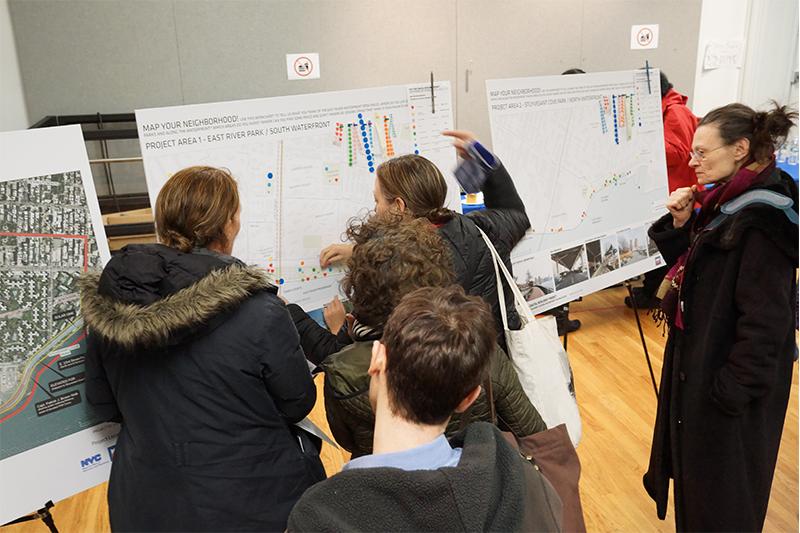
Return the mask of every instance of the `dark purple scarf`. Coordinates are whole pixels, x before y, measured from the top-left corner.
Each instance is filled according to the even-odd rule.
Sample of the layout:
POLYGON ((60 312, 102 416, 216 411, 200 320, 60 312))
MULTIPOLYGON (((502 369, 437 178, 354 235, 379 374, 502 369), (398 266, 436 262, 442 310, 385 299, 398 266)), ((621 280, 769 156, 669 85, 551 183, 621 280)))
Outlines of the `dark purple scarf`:
POLYGON ((658 321, 665 320, 670 327, 674 326, 682 330, 684 329, 683 312, 680 305, 681 299, 681 287, 683 282, 686 264, 692 253, 695 244, 699 236, 709 224, 720 212, 720 207, 724 204, 764 181, 775 170, 775 162, 774 157, 769 163, 760 165, 754 162, 744 166, 728 181, 717 185, 710 190, 705 190, 697 193, 697 199, 701 204, 700 210, 694 221, 690 230, 690 246, 678 259, 665 277, 657 294, 661 298, 660 311, 654 318, 658 321))

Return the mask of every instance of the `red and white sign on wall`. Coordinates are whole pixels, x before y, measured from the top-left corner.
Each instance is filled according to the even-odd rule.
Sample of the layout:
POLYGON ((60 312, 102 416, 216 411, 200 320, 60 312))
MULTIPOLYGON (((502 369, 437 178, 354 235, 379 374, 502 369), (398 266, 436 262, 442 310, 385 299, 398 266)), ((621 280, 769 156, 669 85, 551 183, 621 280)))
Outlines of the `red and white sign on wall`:
POLYGON ((631 44, 630 46, 632 50, 643 49, 655 49, 658 47, 659 29, 659 24, 646 24, 644 25, 633 25, 631 28, 631 44))
POLYGON ((319 53, 299 53, 297 54, 286 54, 287 66, 287 74, 289 80, 293 80, 316 79, 320 78, 319 53))

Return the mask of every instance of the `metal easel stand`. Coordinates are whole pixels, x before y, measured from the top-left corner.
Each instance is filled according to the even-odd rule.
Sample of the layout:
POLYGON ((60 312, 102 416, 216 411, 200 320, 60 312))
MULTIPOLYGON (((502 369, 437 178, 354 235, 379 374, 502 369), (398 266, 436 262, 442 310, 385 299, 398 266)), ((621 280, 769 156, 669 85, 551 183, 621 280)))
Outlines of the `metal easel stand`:
MULTIPOLYGON (((658 397, 658 388, 656 382, 652 365, 647 346, 640 319, 639 312, 633 292, 631 283, 625 280, 624 284, 628 291, 635 317, 644 353, 648 367, 654 391, 657 399, 658 397)), ((566 338, 565 340, 565 347, 566 345, 566 338)))
POLYGON ((59 533, 55 523, 52 515, 49 510, 54 507, 53 501, 48 501, 43 508, 30 515, 24 516, 8 523, 5 526, 41 519, 48 528, 51 533, 59 533))

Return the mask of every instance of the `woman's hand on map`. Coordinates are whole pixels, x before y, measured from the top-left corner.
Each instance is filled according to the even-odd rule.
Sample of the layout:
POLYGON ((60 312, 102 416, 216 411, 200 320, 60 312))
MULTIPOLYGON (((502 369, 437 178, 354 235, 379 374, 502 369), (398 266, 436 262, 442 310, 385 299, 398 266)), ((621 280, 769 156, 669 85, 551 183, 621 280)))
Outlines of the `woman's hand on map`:
POLYGON ((441 134, 453 138, 453 144, 461 158, 467 159, 471 159, 472 157, 468 151, 468 146, 476 140, 474 133, 464 130, 445 130, 441 134))
POLYGON ((352 244, 331 244, 322 250, 320 254, 320 267, 325 268, 332 264, 347 261, 352 256, 353 246, 352 244))
POLYGON ((680 188, 671 193, 666 203, 666 207, 673 217, 673 228, 679 228, 684 226, 691 216, 695 201, 695 197, 697 190, 697 185, 680 188))
POLYGON ((345 322, 346 318, 346 312, 344 307, 338 296, 336 296, 327 304, 323 306, 323 317, 325 322, 329 329, 333 334, 337 334, 341 329, 345 322))

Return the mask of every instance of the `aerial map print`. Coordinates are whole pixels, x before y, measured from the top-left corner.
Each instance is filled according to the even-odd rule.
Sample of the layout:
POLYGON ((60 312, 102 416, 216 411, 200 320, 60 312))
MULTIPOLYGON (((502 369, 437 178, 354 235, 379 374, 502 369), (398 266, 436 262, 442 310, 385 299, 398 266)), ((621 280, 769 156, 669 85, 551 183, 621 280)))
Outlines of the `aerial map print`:
POLYGON ((77 279, 84 270, 102 268, 80 172, 73 171, 0 182, 0 432, 0 460, 100 423, 85 404, 83 363, 86 345, 79 305, 77 279))

